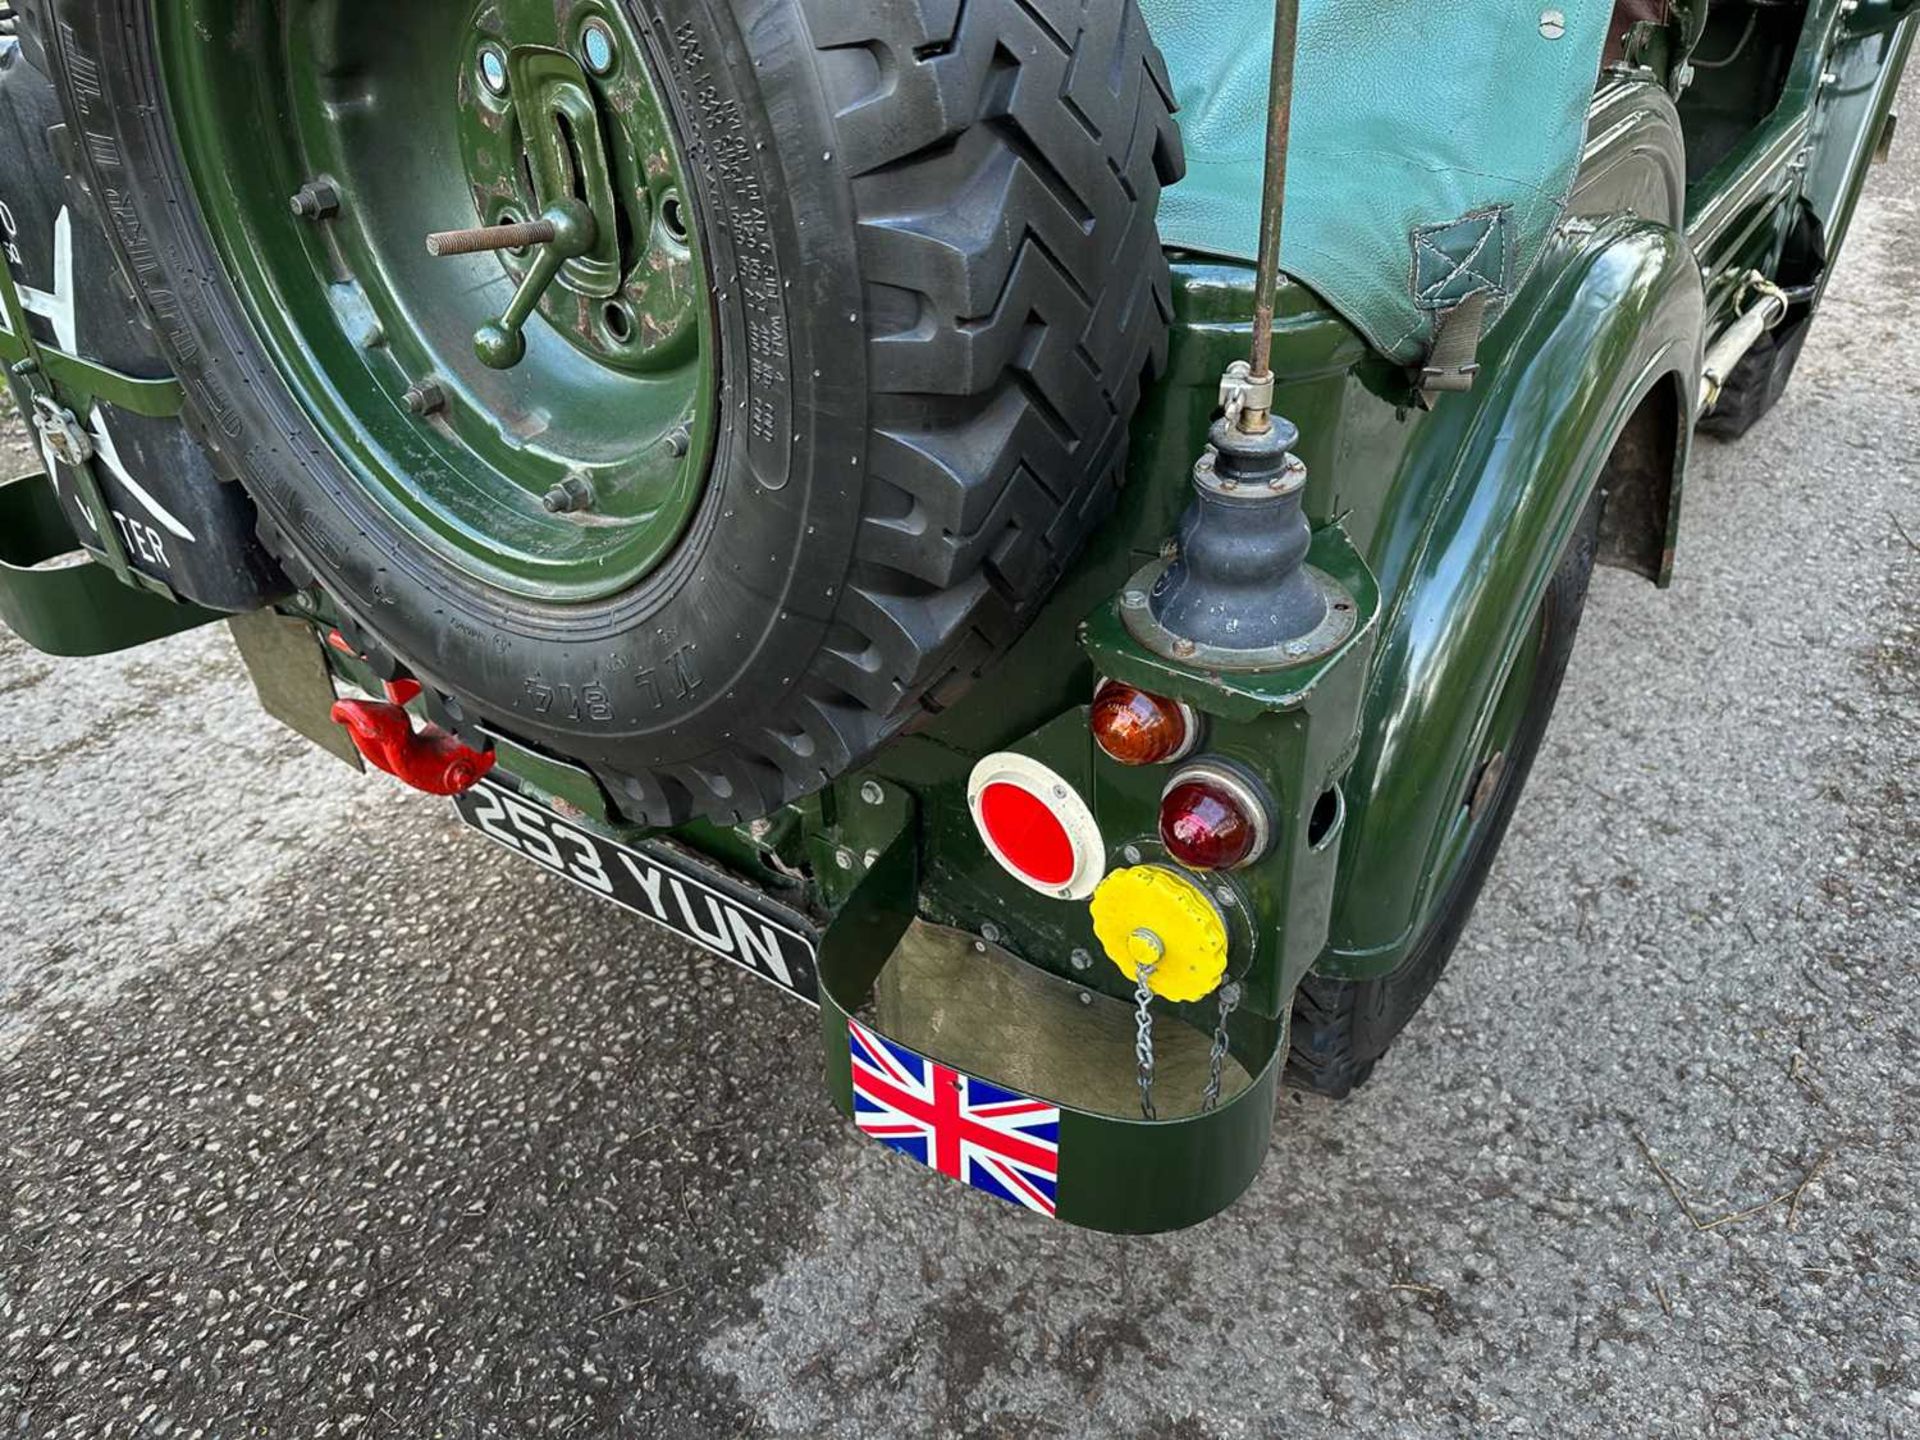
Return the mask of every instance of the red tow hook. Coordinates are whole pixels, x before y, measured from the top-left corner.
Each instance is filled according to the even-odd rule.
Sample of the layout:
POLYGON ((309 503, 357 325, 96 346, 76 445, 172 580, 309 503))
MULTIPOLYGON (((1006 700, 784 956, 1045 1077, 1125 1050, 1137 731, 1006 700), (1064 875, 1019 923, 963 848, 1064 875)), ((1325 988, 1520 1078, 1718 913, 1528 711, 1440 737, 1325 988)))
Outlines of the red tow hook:
POLYGON ((496 754, 474 750, 431 726, 416 734, 404 705, 420 693, 418 682, 405 680, 386 684, 387 701, 338 700, 331 709, 332 720, 346 727, 360 754, 376 768, 425 793, 447 796, 458 795, 473 787, 495 764, 496 754))

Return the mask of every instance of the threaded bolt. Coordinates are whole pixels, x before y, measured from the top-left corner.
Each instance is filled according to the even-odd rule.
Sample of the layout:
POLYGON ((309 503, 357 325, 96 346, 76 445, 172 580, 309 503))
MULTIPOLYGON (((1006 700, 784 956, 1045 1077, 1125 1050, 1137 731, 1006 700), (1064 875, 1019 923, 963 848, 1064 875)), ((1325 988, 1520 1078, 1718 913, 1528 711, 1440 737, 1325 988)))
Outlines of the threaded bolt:
POLYGON ((403 395, 403 400, 408 410, 417 417, 423 418, 442 412, 447 406, 447 396, 438 380, 430 377, 410 385, 403 395))
POLYGON ((584 476, 574 475, 551 488, 543 497, 542 504, 547 511, 554 514, 581 512, 591 509, 594 501, 592 485, 584 476))
POLYGON ((295 216, 312 221, 331 219, 339 213, 341 198, 337 186, 327 177, 318 177, 307 182, 289 199, 290 210, 295 216))
POLYGON ((676 458, 685 456, 690 448, 690 434, 686 426, 678 426, 664 440, 669 453, 676 458))
POLYGON ((493 225, 430 234, 425 240, 427 252, 434 257, 448 257, 503 250, 520 251, 532 245, 552 243, 558 237, 558 227, 552 219, 505 222, 493 225))

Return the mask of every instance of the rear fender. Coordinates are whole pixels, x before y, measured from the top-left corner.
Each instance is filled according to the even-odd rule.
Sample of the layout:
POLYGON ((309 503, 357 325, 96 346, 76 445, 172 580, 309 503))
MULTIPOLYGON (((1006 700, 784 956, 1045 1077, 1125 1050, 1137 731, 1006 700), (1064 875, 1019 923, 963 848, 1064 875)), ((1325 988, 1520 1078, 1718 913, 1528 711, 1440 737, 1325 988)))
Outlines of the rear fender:
POLYGON ((1540 298, 1527 314, 1511 316, 1484 348, 1481 385, 1440 405, 1473 406, 1469 414, 1438 415, 1409 462, 1416 479, 1394 486, 1398 500, 1371 548, 1388 563, 1380 578, 1392 597, 1368 685, 1357 755, 1345 784, 1348 815, 1328 944, 1318 971, 1360 979, 1389 972, 1404 957, 1434 897, 1433 868, 1457 820, 1497 687, 1527 631, 1572 529, 1630 419, 1664 385, 1674 447, 1672 501, 1693 415, 1702 344, 1703 294, 1699 273, 1684 239, 1671 228, 1623 217, 1600 225, 1571 222, 1532 289, 1540 298))

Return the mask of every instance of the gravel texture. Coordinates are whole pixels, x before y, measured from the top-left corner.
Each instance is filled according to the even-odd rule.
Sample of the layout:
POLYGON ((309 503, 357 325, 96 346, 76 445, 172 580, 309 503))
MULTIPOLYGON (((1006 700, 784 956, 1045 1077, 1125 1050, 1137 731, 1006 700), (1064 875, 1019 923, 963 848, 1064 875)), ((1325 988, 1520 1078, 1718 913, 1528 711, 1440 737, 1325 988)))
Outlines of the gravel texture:
POLYGON ((1265 1171, 1241 1204, 1194 1232, 1117 1240, 1038 1222, 924 1174, 853 1135, 820 1096, 811 1014, 457 830, 444 806, 344 772, 261 718, 223 632, 201 632, 100 662, 57 663, 0 640, 0 1424, 26 1436, 762 1436, 1905 1435, 1920 1433, 1920 1149, 1915 1112, 1920 943, 1920 286, 1906 249, 1920 224, 1914 149, 1879 173, 1789 399, 1743 444, 1697 449, 1674 588, 1602 572, 1547 749, 1454 969, 1372 1085, 1344 1106, 1287 1096, 1265 1171))

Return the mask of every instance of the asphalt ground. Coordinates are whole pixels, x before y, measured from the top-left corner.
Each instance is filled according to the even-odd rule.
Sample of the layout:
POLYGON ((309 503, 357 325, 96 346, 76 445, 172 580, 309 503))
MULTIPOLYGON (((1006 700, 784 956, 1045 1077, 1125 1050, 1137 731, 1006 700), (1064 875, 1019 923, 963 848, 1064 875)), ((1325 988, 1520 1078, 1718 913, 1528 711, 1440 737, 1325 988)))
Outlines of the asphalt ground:
POLYGON ((1225 1216, 1180 1235, 1125 1240, 1066 1230, 948 1184, 862 1140, 826 1106, 811 1014, 457 829, 445 805, 349 774, 262 719, 223 631, 198 632, 116 659, 59 663, 0 639, 0 1426, 36 1436, 730 1436, 1920 1435, 1920 1148, 1916 1135, 1916 1000, 1920 986, 1920 276, 1920 170, 1912 146, 1879 172, 1788 400, 1742 444, 1697 449, 1673 589, 1602 572, 1551 736, 1477 917, 1444 984, 1371 1085, 1346 1105, 1286 1095, 1263 1175, 1225 1216))

